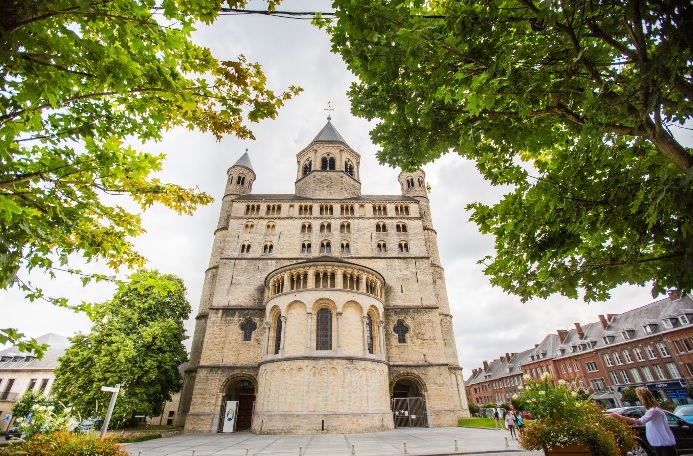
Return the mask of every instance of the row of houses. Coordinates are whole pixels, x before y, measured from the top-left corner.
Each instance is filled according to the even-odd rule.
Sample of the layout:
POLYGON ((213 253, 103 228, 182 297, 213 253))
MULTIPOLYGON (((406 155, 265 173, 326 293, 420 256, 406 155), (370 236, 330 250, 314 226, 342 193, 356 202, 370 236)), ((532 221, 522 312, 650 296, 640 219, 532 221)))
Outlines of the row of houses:
POLYGON ((581 389, 608 408, 622 405, 620 392, 627 387, 645 386, 661 399, 668 399, 676 404, 693 402, 686 393, 686 388, 693 379, 693 299, 689 296, 682 297, 675 290, 666 298, 620 314, 598 315, 598 321, 585 324, 574 323, 574 328, 567 330, 562 329, 546 336, 532 348, 516 353, 508 353, 490 362, 484 360, 483 367, 474 369, 465 384, 468 401, 476 405, 509 403, 525 383, 524 375, 537 380, 545 371, 557 379, 563 379, 575 388, 581 389))

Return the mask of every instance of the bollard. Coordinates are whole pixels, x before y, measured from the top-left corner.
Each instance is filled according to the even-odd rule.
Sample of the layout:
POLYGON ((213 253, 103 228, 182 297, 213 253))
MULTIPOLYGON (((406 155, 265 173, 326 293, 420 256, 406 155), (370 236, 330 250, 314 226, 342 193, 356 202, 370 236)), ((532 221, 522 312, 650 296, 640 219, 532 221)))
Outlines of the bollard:
POLYGON ((505 437, 505 444, 506 448, 509 448, 509 443, 507 437, 505 437))
POLYGON ((458 448, 458 442, 456 438, 454 441, 454 449, 455 451, 459 451, 458 448))
POLYGON ((352 444, 351 447, 351 456, 355 456, 356 452, 355 454, 355 445, 352 444))
POLYGON ((195 451, 193 448, 192 452, 192 456, 195 456, 195 451))
POLYGON ((246 448, 246 451, 245 456, 248 456, 249 452, 249 448, 246 448))
POLYGON ((405 440, 404 445, 404 454, 408 454, 407 445, 405 440))
POLYGON ((299 456, 302 456, 302 446, 299 446, 299 456))
POLYGON ((142 454, 142 450, 140 450, 138 454, 138 456, 141 456, 142 454))

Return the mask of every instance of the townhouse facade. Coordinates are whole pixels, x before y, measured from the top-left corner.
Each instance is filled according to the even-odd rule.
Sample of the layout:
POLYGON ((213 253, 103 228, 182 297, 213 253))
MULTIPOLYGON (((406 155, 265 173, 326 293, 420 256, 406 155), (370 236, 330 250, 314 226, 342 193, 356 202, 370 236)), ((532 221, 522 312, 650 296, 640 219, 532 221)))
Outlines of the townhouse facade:
POLYGON ((622 405, 621 392, 626 388, 643 386, 651 390, 659 399, 671 401, 675 404, 693 402, 686 392, 689 382, 693 382, 693 299, 689 296, 682 297, 675 290, 666 298, 620 314, 598 315, 598 321, 586 324, 574 323, 574 328, 557 330, 555 334, 550 334, 532 348, 519 353, 508 354, 489 363, 484 361, 483 368, 474 369, 465 383, 468 400, 476 405, 508 403, 527 379, 538 379, 546 372, 556 379, 563 379, 574 389, 583 391, 607 408, 622 405))

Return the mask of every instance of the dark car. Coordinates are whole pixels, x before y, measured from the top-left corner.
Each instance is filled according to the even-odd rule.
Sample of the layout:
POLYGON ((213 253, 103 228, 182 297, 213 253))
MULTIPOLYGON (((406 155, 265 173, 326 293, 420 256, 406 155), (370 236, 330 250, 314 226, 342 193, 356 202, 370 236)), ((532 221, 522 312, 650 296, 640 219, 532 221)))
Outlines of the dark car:
MULTIPOLYGON (((669 412, 665 411, 670 428, 676 440, 676 447, 679 454, 693 454, 693 423, 689 423, 673 414, 669 412)), ((638 444, 630 453, 635 456, 654 456, 655 452, 648 444, 644 425, 632 425, 637 433, 636 439, 638 444)), ((646 410, 643 406, 633 406, 629 407, 612 408, 606 411, 613 412, 632 418, 640 418, 645 414, 646 410)))
POLYGON ((18 426, 12 426, 6 431, 5 438, 7 440, 9 440, 13 438, 21 438, 21 432, 18 426))

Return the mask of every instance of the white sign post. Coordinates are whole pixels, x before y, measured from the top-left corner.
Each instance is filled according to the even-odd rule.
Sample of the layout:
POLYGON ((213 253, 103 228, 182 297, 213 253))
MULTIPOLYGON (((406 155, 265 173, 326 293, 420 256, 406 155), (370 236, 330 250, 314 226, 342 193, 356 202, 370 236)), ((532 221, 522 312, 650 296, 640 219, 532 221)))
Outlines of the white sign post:
POLYGON ((222 432, 235 432, 237 413, 238 405, 238 401, 226 401, 226 409, 223 423, 222 432))
POLYGON ((115 387, 102 386, 101 391, 107 392, 111 392, 112 395, 107 412, 101 431, 101 438, 105 437, 109 423, 121 385, 116 383, 115 387))

